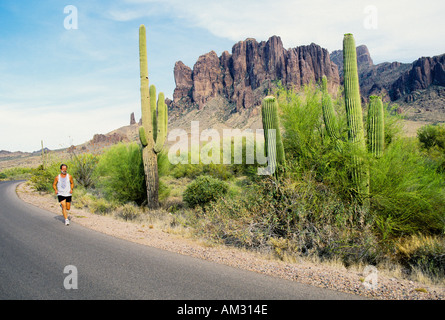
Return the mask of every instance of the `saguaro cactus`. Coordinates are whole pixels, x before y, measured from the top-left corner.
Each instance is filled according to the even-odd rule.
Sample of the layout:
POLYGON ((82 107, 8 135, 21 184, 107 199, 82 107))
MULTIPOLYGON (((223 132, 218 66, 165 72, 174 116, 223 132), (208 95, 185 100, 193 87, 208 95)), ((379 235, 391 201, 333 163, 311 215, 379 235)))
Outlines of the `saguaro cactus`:
POLYGON ((360 155, 366 153, 366 145, 364 133, 362 110, 361 105, 360 90, 358 78, 356 50, 355 41, 352 34, 349 33, 344 35, 343 46, 344 78, 344 86, 345 102, 348 131, 348 138, 358 155, 353 158, 354 166, 352 171, 353 181, 356 186, 359 196, 362 200, 367 197, 369 193, 369 170, 365 165, 363 160, 360 155))
POLYGON ((158 197, 159 183, 157 161, 157 154, 161 151, 164 144, 167 132, 167 107, 164 101, 164 96, 161 92, 159 95, 157 109, 156 108, 156 88, 152 85, 149 89, 146 42, 146 30, 144 25, 141 25, 139 29, 140 68, 142 125, 139 129, 139 136, 143 149, 142 153, 143 157, 144 169, 146 180, 148 206, 151 208, 157 208, 159 205, 158 197))
POLYGON ((368 127, 367 131, 368 135, 368 149, 374 156, 378 158, 383 155, 384 147, 384 117, 383 104, 381 98, 378 96, 370 96, 369 99, 368 115, 368 119, 367 123, 368 127))
POLYGON ((273 172, 277 173, 276 169, 281 170, 284 164, 285 160, 285 155, 279 126, 278 109, 278 103, 275 97, 271 96, 268 96, 263 99, 262 104, 262 120, 264 132, 265 144, 266 155, 268 158, 269 166, 271 166, 273 172), (269 139, 273 139, 275 137, 275 147, 273 144, 269 144, 269 139), (271 130, 275 130, 275 135, 272 134, 271 130))

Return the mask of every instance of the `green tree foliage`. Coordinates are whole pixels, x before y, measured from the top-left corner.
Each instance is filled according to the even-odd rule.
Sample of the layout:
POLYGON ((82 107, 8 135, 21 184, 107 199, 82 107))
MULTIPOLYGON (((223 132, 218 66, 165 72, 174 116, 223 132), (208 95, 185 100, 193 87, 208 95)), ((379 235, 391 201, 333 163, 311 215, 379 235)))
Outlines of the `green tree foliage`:
POLYGON ((145 184, 145 179, 141 148, 137 143, 130 144, 119 144, 112 147, 101 156, 95 172, 95 178, 97 182, 97 189, 104 193, 105 197, 109 200, 115 200, 122 203, 127 202, 134 202, 141 205, 147 198, 145 184))

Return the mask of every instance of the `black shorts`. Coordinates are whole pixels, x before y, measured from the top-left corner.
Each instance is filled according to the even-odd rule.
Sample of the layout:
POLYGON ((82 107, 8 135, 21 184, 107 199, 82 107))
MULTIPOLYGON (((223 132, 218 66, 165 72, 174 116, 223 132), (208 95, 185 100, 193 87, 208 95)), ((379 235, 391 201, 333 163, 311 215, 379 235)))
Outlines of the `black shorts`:
POLYGON ((66 200, 66 202, 71 202, 72 200, 72 196, 67 196, 67 197, 59 195, 58 196, 58 201, 61 202, 64 200, 66 200))

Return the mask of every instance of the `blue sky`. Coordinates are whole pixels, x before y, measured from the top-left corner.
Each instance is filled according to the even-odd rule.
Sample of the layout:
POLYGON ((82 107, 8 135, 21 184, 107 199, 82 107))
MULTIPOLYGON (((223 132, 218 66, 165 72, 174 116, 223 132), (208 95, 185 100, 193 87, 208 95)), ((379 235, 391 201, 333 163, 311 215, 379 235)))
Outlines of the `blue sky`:
POLYGON ((19 151, 34 151, 39 149, 41 141, 52 150, 86 142, 96 133, 105 133, 128 124, 131 111, 139 120, 140 114, 138 47, 138 26, 145 23, 147 29, 149 81, 171 98, 175 87, 173 69, 175 62, 181 60, 191 68, 199 56, 213 50, 219 55, 225 50, 231 51, 232 45, 251 36, 261 42, 273 35, 280 36, 286 48, 315 43, 331 51, 341 48, 344 33, 353 32, 357 45, 366 44, 375 63, 390 61, 410 62, 422 56, 431 56, 445 53, 444 22, 445 3, 441 0, 407 1, 355 0, 338 1, 326 0, 301 1, 269 0, 192 0, 188 1, 170 0, 102 0, 64 1, 0 0, 0 150, 19 151), (71 15, 63 12, 66 5, 73 5, 77 10, 77 29, 65 29, 64 21, 71 15))

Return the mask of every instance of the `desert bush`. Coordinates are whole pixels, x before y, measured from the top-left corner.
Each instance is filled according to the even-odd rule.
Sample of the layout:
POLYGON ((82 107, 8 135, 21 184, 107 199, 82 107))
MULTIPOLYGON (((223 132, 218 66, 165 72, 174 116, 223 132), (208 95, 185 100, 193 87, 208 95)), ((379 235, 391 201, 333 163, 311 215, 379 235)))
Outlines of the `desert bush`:
MULTIPOLYGON (((257 248, 264 247, 268 238, 273 231, 274 226, 273 221, 269 221, 268 217, 271 217, 269 209, 264 202, 261 193, 246 189, 244 193, 238 197, 227 197, 221 198, 211 203, 205 209, 198 207, 192 212, 194 216, 188 219, 197 234, 203 237, 216 242, 240 247, 257 248)), ((257 185, 251 185, 252 189, 257 189, 257 185)))
POLYGON ((25 180, 30 178, 31 177, 34 170, 30 168, 16 167, 15 168, 11 168, 5 169, 0 172, 0 180, 25 180))
POLYGON ((366 214, 360 211, 360 206, 346 206, 329 188, 315 181, 310 175, 304 180, 296 182, 286 178, 280 181, 276 181, 270 178, 266 178, 257 183, 244 186, 244 192, 238 193, 234 196, 221 198, 211 203, 203 211, 200 207, 195 210, 196 217, 189 221, 194 221, 193 226, 197 234, 216 242, 256 250, 275 251, 279 257, 315 256, 322 259, 332 259, 340 257, 345 263, 362 262, 375 262, 378 258, 378 241, 372 233, 372 224, 366 214))
POLYGON ((90 193, 87 190, 87 189, 81 186, 77 186, 74 191, 72 205, 76 208, 82 209, 83 208, 88 208, 92 202, 94 202, 96 198, 90 193))
POLYGON ((143 165, 141 148, 135 143, 126 145, 121 143, 112 147, 105 152, 100 158, 94 174, 97 184, 97 189, 104 195, 107 200, 114 200, 120 203, 133 202, 140 204, 147 200, 144 170, 143 165))
POLYGON ((442 233, 445 229, 445 180, 443 175, 438 174, 436 170, 420 152, 415 141, 407 139, 398 139, 387 148, 382 158, 374 161, 371 166, 371 211, 375 216, 376 229, 384 240, 403 235, 421 233, 442 233))
POLYGON ((272 250, 282 257, 293 255, 313 255, 323 259, 341 259, 345 264, 358 263, 376 263, 390 258, 394 248, 394 242, 399 236, 419 233, 428 234, 442 234, 445 229, 445 185, 443 176, 438 174, 428 157, 420 151, 415 140, 404 139, 401 133, 400 118, 392 114, 389 105, 385 110, 385 151, 383 157, 376 159, 369 153, 359 155, 370 169, 370 207, 361 205, 354 199, 350 173, 355 152, 348 142, 342 98, 333 101, 338 119, 341 148, 327 135, 323 123, 319 91, 313 87, 307 87, 303 94, 280 88, 277 92, 284 132, 283 136, 287 162, 287 171, 278 179, 258 176, 252 184, 243 186, 241 190, 212 202, 202 210, 199 206, 195 211, 196 216, 190 219, 197 233, 219 242, 243 247, 256 248, 260 247, 272 250))
POLYGON ((437 168, 437 172, 444 174, 445 172, 445 125, 426 125, 420 128, 417 133, 417 137, 419 140, 421 147, 423 151, 426 155, 437 168))
POLYGON ((433 279, 445 279, 445 238, 442 236, 432 236, 417 234, 398 239, 395 244, 397 254, 400 262, 411 272, 417 269, 428 276, 433 279))
MULTIPOLYGON (((370 214, 374 216, 374 222, 380 237, 386 239, 402 234, 420 232, 440 232, 444 230, 445 202, 445 180, 436 170, 437 166, 421 153, 414 140, 403 138, 401 134, 400 117, 391 113, 391 108, 387 105, 385 109, 385 151, 382 158, 376 159, 369 154, 358 155, 370 169, 370 197, 371 203, 370 214)), ((341 151, 337 149, 328 136, 324 132, 319 94, 317 87, 310 87, 302 94, 281 88, 278 92, 279 102, 285 131, 284 135, 284 144, 289 165, 288 173, 295 182, 301 180, 307 173, 311 173, 315 180, 330 188, 343 201, 353 201, 353 187, 350 177, 353 156, 356 152, 347 141, 343 102, 337 99, 334 104, 338 118, 339 134, 342 144, 341 151)), ((429 146, 440 145, 440 129, 428 127, 424 130, 427 134, 419 133, 419 139, 429 146)))
POLYGON ((97 198, 90 202, 89 207, 92 213, 101 215, 105 215, 110 213, 116 208, 116 204, 113 203, 103 198, 97 198))
POLYGON ((52 187, 55 178, 60 172, 60 163, 56 162, 53 162, 44 168, 42 165, 32 170, 32 175, 30 179, 31 184, 35 190, 45 192, 52 193, 55 191, 52 187))
POLYGON ((228 190, 228 186, 225 182, 215 178, 208 176, 204 175, 197 178, 188 185, 183 195, 183 199, 189 206, 193 208, 197 206, 203 207, 212 201, 214 201, 226 194, 228 190))
POLYGON ((99 159, 98 156, 86 153, 82 154, 75 154, 73 150, 71 153, 71 161, 69 162, 70 172, 77 183, 85 188, 89 188, 94 186, 94 171, 97 165, 99 159))
POLYGON ((118 207, 116 210, 116 215, 121 218, 127 221, 129 220, 133 220, 139 217, 143 212, 143 211, 140 207, 133 203, 127 203, 122 206, 118 207))
POLYGON ((226 180, 232 178, 233 174, 231 171, 229 166, 224 164, 216 164, 214 163, 204 164, 201 162, 197 164, 188 163, 184 164, 180 163, 174 165, 171 174, 172 176, 178 179, 181 178, 187 178, 194 179, 202 175, 212 176, 217 179, 226 180))
POLYGON ((428 149, 432 148, 432 147, 436 146, 441 149, 445 149, 445 125, 439 125, 429 124, 431 125, 426 125, 420 128, 417 133, 417 136, 423 148, 428 149))

